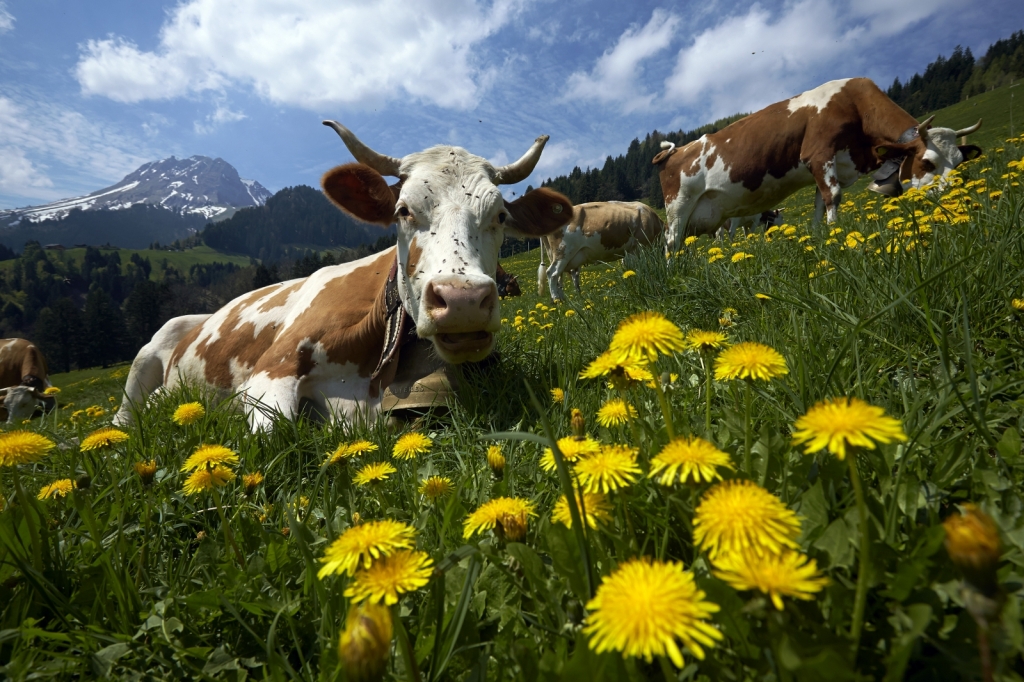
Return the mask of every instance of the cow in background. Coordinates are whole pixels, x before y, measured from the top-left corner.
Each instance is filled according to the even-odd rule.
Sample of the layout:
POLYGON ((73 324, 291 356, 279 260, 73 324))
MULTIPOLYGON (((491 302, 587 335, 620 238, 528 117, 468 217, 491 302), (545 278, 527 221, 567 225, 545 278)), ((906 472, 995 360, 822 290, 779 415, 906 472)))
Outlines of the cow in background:
POLYGON ((716 238, 721 239, 727 232, 730 238, 734 238, 737 230, 743 230, 744 234, 756 229, 763 231, 772 226, 782 225, 783 221, 781 209, 775 209, 770 211, 765 211, 761 213, 738 218, 732 218, 726 221, 716 232, 716 238))
POLYGON ((533 172, 549 136, 540 136, 518 161, 499 167, 459 147, 439 145, 397 159, 371 150, 348 129, 333 121, 325 121, 340 137, 356 161, 330 169, 320 180, 326 195, 338 208, 365 222, 385 227, 397 223, 397 246, 359 260, 322 268, 308 277, 274 284, 239 297, 202 321, 176 319, 168 322, 134 360, 116 423, 127 423, 152 391, 191 380, 241 398, 253 430, 269 429, 277 414, 293 420, 304 414, 317 419, 372 419, 382 408, 382 393, 395 378, 405 345, 418 338, 432 345, 432 355, 447 364, 479 361, 491 354, 501 319, 495 276, 503 236, 538 238, 562 226, 573 208, 568 198, 544 187, 509 202, 504 200, 498 186, 522 182, 533 172), (399 180, 389 187, 383 176, 394 176, 399 180))
POLYGON ((961 163, 982 153, 977 146, 956 146, 957 138, 975 132, 982 122, 962 130, 931 127, 932 117, 921 123, 897 105, 868 78, 835 80, 766 108, 677 149, 673 143, 662 142, 663 151, 652 159, 659 171, 668 219, 666 251, 670 254, 680 249, 684 236, 713 233, 727 218, 752 215, 771 208, 800 188, 816 184, 815 223, 826 213, 829 222, 835 221, 843 187, 850 187, 861 175, 875 172, 874 190, 892 196, 902 191, 901 180, 919 188, 943 177, 961 163))
POLYGON ((501 298, 522 296, 522 292, 518 282, 517 276, 506 272, 499 262, 497 269, 495 279, 499 297, 501 298))
POLYGON ((43 393, 50 385, 46 361, 40 350, 32 343, 24 339, 0 339, 0 387, 0 394, 3 398, 3 406, 7 413, 7 423, 18 423, 31 417, 37 407, 41 406, 47 413, 56 407, 56 399, 43 393))
POLYGON ((585 265, 622 259, 624 255, 640 246, 654 243, 662 239, 664 226, 656 212, 645 204, 638 202, 591 202, 576 205, 566 226, 549 234, 541 239, 541 261, 538 270, 538 293, 543 294, 545 275, 554 301, 564 298, 562 279, 564 273, 569 271, 578 294, 580 292, 579 269, 585 265), (551 262, 545 270, 544 260, 545 248, 551 262))

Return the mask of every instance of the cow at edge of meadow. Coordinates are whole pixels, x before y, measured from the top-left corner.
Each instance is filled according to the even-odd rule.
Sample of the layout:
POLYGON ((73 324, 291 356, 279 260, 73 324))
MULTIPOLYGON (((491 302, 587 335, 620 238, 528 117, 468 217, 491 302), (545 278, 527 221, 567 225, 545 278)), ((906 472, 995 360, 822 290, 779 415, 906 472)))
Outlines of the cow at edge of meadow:
POLYGON ((828 222, 835 222, 843 188, 852 185, 860 176, 874 171, 872 189, 889 196, 898 196, 905 181, 918 188, 946 175, 965 160, 980 155, 981 149, 973 145, 957 146, 957 138, 976 132, 982 121, 964 130, 931 127, 932 117, 921 123, 895 103, 868 78, 835 80, 761 110, 677 149, 674 144, 666 141, 651 163, 660 167, 659 174, 667 211, 666 253, 677 252, 685 235, 712 234, 728 218, 752 215, 771 208, 802 187, 816 184, 815 223, 826 213, 828 222))
POLYGON ((648 245, 660 240, 664 231, 664 225, 655 211, 642 202, 589 202, 576 205, 573 209, 571 219, 565 226, 541 238, 541 261, 538 271, 538 294, 543 294, 545 276, 554 301, 565 298, 561 280, 565 272, 569 272, 578 293, 580 292, 579 271, 581 267, 592 263, 619 260, 627 253, 643 245, 648 245), (545 249, 551 262, 545 270, 544 262, 545 249))
POLYGON ((2 405, 7 414, 6 421, 12 424, 31 418, 37 406, 41 406, 46 413, 51 412, 56 406, 56 398, 44 394, 45 389, 50 387, 47 364, 41 351, 32 342, 19 338, 0 339, 0 387, 0 395, 3 399, 2 405))
POLYGON ((320 181, 327 197, 344 211, 361 220, 384 227, 397 222, 397 246, 356 261, 323 268, 308 277, 274 284, 241 296, 210 315, 171 319, 141 351, 132 364, 116 423, 128 423, 152 391, 191 380, 240 397, 253 430, 269 429, 277 412, 292 420, 302 413, 319 419, 372 418, 381 410, 381 394, 395 376, 403 345, 417 337, 432 343, 434 353, 443 363, 479 362, 491 353, 501 321, 495 274, 504 234, 535 239, 562 226, 573 205, 565 196, 546 188, 536 189, 511 202, 505 201, 498 186, 526 180, 536 165, 549 136, 540 136, 519 160, 500 168, 460 147, 440 145, 396 159, 372 150, 341 124, 327 120, 357 161, 328 170, 320 181), (399 182, 389 187, 383 176, 396 176, 399 182))

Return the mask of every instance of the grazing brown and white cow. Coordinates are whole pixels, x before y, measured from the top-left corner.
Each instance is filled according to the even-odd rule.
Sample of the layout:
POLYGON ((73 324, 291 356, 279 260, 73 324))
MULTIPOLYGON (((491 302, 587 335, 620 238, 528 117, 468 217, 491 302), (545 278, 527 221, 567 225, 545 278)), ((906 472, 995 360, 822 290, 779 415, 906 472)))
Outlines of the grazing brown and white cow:
POLYGON ((377 153, 336 122, 326 121, 340 136, 357 162, 335 167, 321 178, 325 194, 341 209, 362 220, 383 226, 398 223, 397 246, 354 262, 322 268, 310 276, 265 287, 235 299, 213 315, 171 320, 138 355, 129 374, 124 404, 117 416, 119 424, 131 418, 131 409, 156 388, 190 380, 241 395, 253 429, 268 427, 276 411, 292 419, 302 412, 325 418, 373 417, 380 409, 381 393, 395 375, 403 342, 412 337, 432 341, 434 354, 449 364, 480 361, 490 353, 501 321, 495 277, 503 235, 537 238, 563 225, 573 206, 564 196, 547 189, 534 190, 508 203, 497 187, 522 181, 532 173, 549 136, 540 136, 520 160, 499 168, 459 147, 437 146, 398 159, 377 153), (384 175, 400 178, 389 188, 384 175))
POLYGON ((852 185, 861 175, 876 171, 873 189, 892 195, 901 192, 900 179, 920 188, 945 175, 964 160, 981 154, 977 146, 957 146, 957 138, 976 131, 982 121, 964 130, 931 127, 931 118, 921 123, 889 99, 873 82, 863 77, 833 81, 747 116, 719 131, 705 135, 677 150, 672 143, 662 142, 663 149, 652 162, 660 167, 660 180, 666 204, 668 223, 666 250, 669 254, 678 250, 685 235, 711 234, 727 219, 755 214, 772 208, 801 187, 813 184, 817 186, 815 222, 827 211, 829 223, 835 220, 843 188, 852 185))
POLYGON ((3 398, 3 406, 7 413, 7 423, 18 423, 31 417, 36 407, 41 405, 47 413, 56 407, 56 400, 51 396, 47 396, 42 392, 50 385, 45 357, 34 344, 24 339, 14 338, 0 340, 0 390, 0 394, 3 398))
POLYGON ((522 292, 518 282, 517 276, 507 272, 499 263, 497 267, 495 278, 498 293, 500 298, 513 297, 521 296, 522 292))
POLYGON ((555 231, 541 239, 541 263, 538 270, 538 294, 543 293, 545 275, 548 281, 552 297, 556 302, 564 297, 562 282, 563 275, 567 270, 572 277, 576 290, 580 292, 579 269, 584 265, 621 259, 626 253, 642 245, 647 245, 661 240, 664 229, 663 223, 653 209, 641 202, 589 202, 574 206, 571 219, 565 227, 555 231), (551 262, 545 270, 544 261, 545 247, 551 262))

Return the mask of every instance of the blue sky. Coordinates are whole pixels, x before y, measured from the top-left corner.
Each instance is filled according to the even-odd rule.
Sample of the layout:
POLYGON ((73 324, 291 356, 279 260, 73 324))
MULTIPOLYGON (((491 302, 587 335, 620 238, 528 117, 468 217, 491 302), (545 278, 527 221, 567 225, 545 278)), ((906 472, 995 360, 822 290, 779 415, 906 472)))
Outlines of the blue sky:
POLYGON ((324 117, 339 120, 377 150, 397 157, 438 143, 457 144, 500 164, 519 157, 538 134, 552 135, 532 182, 624 152, 630 140, 654 129, 690 128, 738 111, 750 111, 836 78, 866 75, 885 87, 898 75, 903 79, 961 43, 980 56, 991 42, 1024 27, 1024 4, 1017 0, 860 0, 854 3, 807 0, 750 4, 715 0, 700 3, 518 0, 287 0, 184 0, 177 2, 85 0, 0 0, 0 208, 12 208, 87 193, 115 182, 142 163, 169 156, 218 155, 273 191, 295 184, 316 185, 324 170, 351 159, 333 132, 319 124, 324 117))

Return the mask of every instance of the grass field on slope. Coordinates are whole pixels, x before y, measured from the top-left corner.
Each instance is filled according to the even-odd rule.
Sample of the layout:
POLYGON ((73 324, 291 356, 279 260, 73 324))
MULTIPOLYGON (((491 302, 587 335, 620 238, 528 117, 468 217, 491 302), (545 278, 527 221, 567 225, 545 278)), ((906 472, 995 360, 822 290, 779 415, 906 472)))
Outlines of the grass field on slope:
MULTIPOLYGON (((152 280, 160 277, 161 265, 164 261, 183 273, 187 273, 190 267, 195 264, 230 263, 243 267, 250 265, 251 260, 248 256, 223 253, 205 245, 200 245, 181 251, 172 251, 141 249, 114 249, 97 247, 102 254, 107 255, 115 251, 119 254, 123 269, 129 263, 132 255, 137 254, 142 258, 148 258, 154 269, 151 274, 152 280)), ((68 263, 74 262, 78 267, 83 262, 86 250, 82 248, 70 248, 63 251, 46 251, 51 259, 68 263)), ((15 262, 14 260, 0 261, 0 273, 7 273, 15 262)))
MULTIPOLYGON (((697 239, 668 261, 656 247, 584 273, 584 291, 557 305, 536 293, 534 253, 506 261, 523 283, 524 297, 504 300, 496 361, 460 369, 460 399, 450 410, 395 431, 384 420, 326 425, 279 420, 270 431, 254 434, 232 402, 192 387, 155 396, 122 441, 91 448, 119 400, 126 366, 59 375, 61 409, 14 428, 51 439, 55 448, 37 453, 30 435, 0 437, 0 673, 9 678, 408 680, 726 680, 981 679, 983 639, 997 680, 1024 678, 1024 506, 1021 431, 1024 414, 1024 190, 1024 138, 965 166, 941 193, 908 192, 897 201, 851 191, 835 225, 811 227, 808 206, 792 205, 786 226, 731 243, 697 239), (847 423, 853 434, 870 426, 871 439, 842 453, 795 444, 796 423, 823 401, 853 397, 885 412, 817 419, 809 429, 820 435, 847 423), (644 322, 637 343, 663 340, 655 358, 620 357, 612 375, 584 380, 579 373, 607 350, 621 321, 644 311, 665 316, 644 322), (782 356, 757 379, 730 378, 729 350, 744 342, 762 343, 782 356), (697 446, 711 464, 685 481, 653 474, 660 460, 697 446), (324 557, 362 533, 390 559, 337 552, 353 571, 334 570, 324 557), (726 348, 681 351, 673 329, 722 333, 726 348), (992 518, 963 535, 947 536, 944 526, 972 504, 992 518), (202 444, 222 446, 217 470, 182 471, 202 444), (205 413, 187 426, 171 420, 179 404, 200 401, 205 413), (421 451, 403 459, 399 438, 419 433, 421 451), (36 496, 59 483, 67 495, 36 496), (377 609, 358 605, 364 600, 393 602, 377 609)), ((774 356, 754 348, 747 360, 774 356)))

